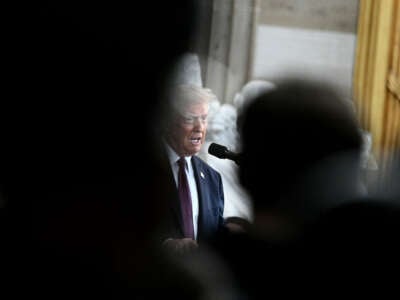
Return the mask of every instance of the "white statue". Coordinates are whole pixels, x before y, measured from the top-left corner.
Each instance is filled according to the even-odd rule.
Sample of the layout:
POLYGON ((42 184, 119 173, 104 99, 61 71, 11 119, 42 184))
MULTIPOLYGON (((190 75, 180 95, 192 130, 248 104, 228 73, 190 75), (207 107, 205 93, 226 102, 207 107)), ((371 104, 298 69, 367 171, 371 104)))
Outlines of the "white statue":
POLYGON ((209 145, 213 142, 223 145, 232 151, 236 151, 238 139, 238 135, 236 126, 237 112, 236 108, 232 105, 228 104, 221 104, 219 102, 211 104, 206 141, 199 155, 204 159, 221 174, 224 186, 225 200, 224 217, 239 217, 247 220, 251 222, 253 220, 253 216, 251 203, 247 194, 240 185, 238 181, 237 172, 238 167, 234 161, 218 158, 207 153, 209 145))
POLYGON ((175 84, 190 84, 202 87, 203 85, 201 75, 201 69, 198 55, 194 53, 188 52, 180 56, 176 62, 172 71, 172 75, 171 77, 170 84, 174 85, 175 84))

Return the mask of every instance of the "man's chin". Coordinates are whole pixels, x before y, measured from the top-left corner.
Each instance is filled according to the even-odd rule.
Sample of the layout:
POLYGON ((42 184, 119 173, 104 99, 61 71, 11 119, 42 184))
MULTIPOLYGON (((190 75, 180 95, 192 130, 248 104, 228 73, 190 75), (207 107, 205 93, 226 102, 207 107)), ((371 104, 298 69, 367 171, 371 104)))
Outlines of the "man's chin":
POLYGON ((201 147, 202 146, 194 146, 196 147, 191 147, 189 151, 188 150, 188 155, 191 156, 197 154, 199 151, 200 153, 201 147))

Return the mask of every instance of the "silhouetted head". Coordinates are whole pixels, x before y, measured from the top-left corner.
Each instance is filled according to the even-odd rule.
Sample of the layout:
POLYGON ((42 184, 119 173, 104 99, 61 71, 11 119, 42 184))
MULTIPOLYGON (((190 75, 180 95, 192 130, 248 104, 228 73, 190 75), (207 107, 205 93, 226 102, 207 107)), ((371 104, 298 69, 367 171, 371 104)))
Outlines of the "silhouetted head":
MULTIPOLYGON (((169 71, 176 59, 188 50, 196 14, 194 0, 180 0, 171 2, 125 1, 61 0, 11 3, 7 11, 9 28, 6 39, 7 63, 4 71, 8 74, 6 86, 12 96, 6 105, 4 122, 15 125, 3 130, 10 132, 9 139, 1 140, 7 153, 2 156, 2 178, 7 177, 12 184, 3 185, 2 190, 7 194, 7 209, 16 225, 7 227, 16 234, 9 234, 23 240, 25 234, 42 243, 42 239, 64 253, 74 250, 83 262, 99 253, 107 257, 97 263, 102 266, 110 259, 110 249, 129 252, 131 258, 144 249, 143 243, 149 240, 162 215, 161 200, 168 193, 162 192, 164 176, 152 152, 152 145, 149 140, 150 120, 161 98, 160 92, 169 78, 169 71)), ((65 271, 61 267, 57 276, 65 271)), ((42 264, 51 263, 46 258, 42 264)), ((76 290, 71 282, 71 290, 76 290)))
MULTIPOLYGON (((277 83, 277 87, 259 96, 249 104, 242 114, 240 131, 242 140, 242 159, 240 169, 240 180, 251 195, 257 208, 277 205, 281 198, 297 185, 297 189, 308 194, 320 192, 318 183, 314 185, 315 190, 306 190, 306 187, 298 187, 309 177, 320 172, 323 178, 327 178, 328 173, 336 169, 336 161, 342 163, 350 162, 349 170, 356 171, 361 147, 361 137, 356 120, 350 105, 341 99, 333 88, 327 84, 322 82, 305 81, 294 79, 287 79, 277 83)), ((328 175, 336 178, 342 175, 337 173, 328 175)))

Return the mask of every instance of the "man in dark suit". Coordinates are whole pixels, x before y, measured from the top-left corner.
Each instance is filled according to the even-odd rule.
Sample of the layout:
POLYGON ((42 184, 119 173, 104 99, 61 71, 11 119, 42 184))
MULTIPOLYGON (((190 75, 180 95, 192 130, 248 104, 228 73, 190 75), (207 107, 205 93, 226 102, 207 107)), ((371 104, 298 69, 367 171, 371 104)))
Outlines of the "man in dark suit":
POLYGON ((216 99, 215 95, 208 89, 192 85, 177 85, 169 92, 168 110, 164 111, 163 136, 163 143, 174 182, 171 182, 171 186, 175 186, 172 191, 172 195, 169 199, 168 208, 170 212, 168 215, 164 243, 167 248, 180 252, 197 248, 199 241, 207 241, 216 235, 223 227, 224 192, 221 176, 218 172, 196 155, 200 150, 205 140, 207 127, 207 117, 209 109, 209 102, 216 99))

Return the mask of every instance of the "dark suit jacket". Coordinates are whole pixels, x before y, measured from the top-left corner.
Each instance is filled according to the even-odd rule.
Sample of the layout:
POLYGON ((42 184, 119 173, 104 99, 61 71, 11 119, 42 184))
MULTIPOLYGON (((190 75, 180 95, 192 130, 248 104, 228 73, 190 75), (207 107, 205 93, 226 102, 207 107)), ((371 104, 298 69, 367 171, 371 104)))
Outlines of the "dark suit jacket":
MULTIPOLYGON (((224 219, 223 221, 224 201, 224 196, 222 180, 220 173, 219 173, 200 158, 196 156, 192 156, 191 162, 193 167, 198 192, 199 206, 198 231, 197 238, 199 242, 208 240, 212 238, 223 229, 224 219)), ((178 193, 173 177, 172 171, 171 169, 170 174, 171 179, 170 184, 175 186, 171 191, 172 195, 168 198, 170 210, 167 220, 167 231, 163 230, 166 238, 183 238, 182 221, 180 203, 178 193)))

